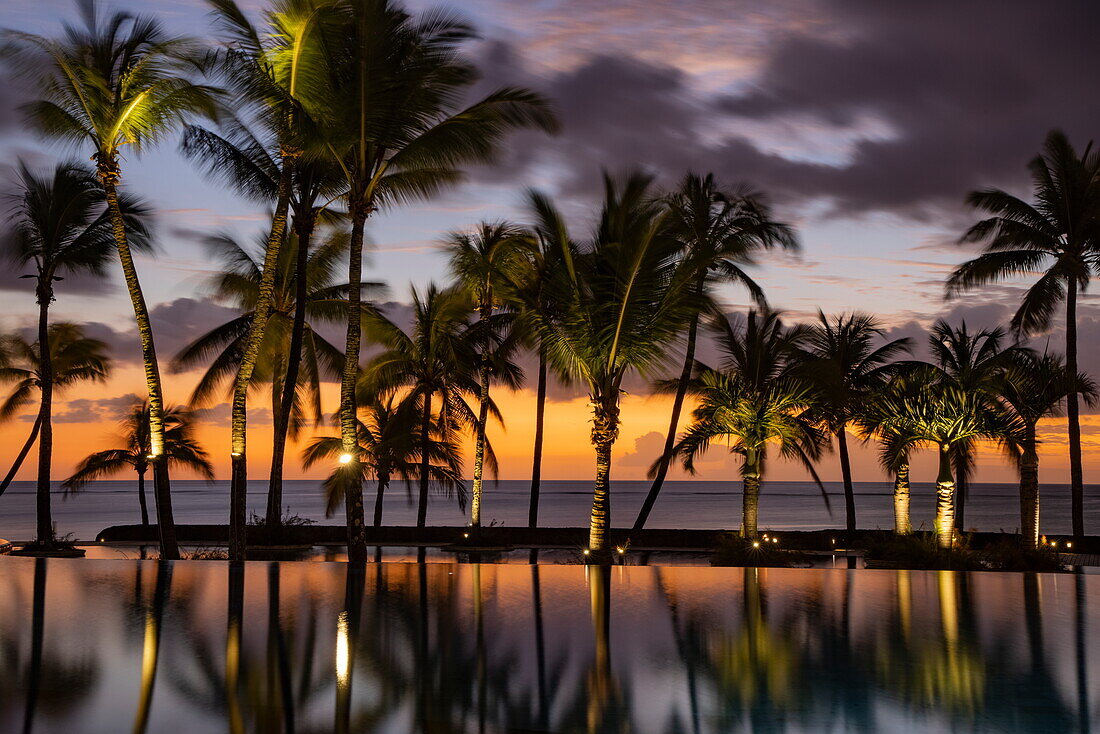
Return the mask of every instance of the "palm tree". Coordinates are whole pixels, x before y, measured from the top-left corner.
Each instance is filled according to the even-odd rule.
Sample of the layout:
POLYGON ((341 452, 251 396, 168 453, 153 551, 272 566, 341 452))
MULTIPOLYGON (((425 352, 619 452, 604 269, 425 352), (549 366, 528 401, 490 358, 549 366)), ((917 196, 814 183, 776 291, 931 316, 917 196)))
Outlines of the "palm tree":
MULTIPOLYGON (((650 177, 635 173, 620 184, 604 175, 605 201, 592 239, 580 246, 571 245, 563 252, 563 266, 558 268, 546 296, 559 305, 560 319, 533 313, 533 322, 553 369, 586 385, 593 413, 591 439, 597 457, 588 551, 599 556, 605 554, 610 517, 610 488, 611 452, 619 433, 622 381, 630 371, 649 372, 666 366, 668 354, 688 324, 698 302, 692 289, 693 275, 680 257, 680 245, 669 233, 667 214, 653 196, 650 177)), ((549 204, 537 224, 545 231, 564 230, 561 215, 549 204)), ((570 241, 567 232, 560 239, 570 241)))
MULTIPOLYGON (((996 410, 1006 367, 1019 346, 1001 347, 1006 333, 1000 328, 971 332, 964 321, 957 327, 951 327, 941 319, 933 325, 929 338, 929 346, 935 363, 960 390, 976 397, 975 408, 985 411, 996 410)), ((951 457, 954 463, 957 495, 955 520, 957 529, 964 530, 965 505, 974 464, 972 440, 956 443, 951 457)))
POLYGON ((499 352, 497 339, 503 336, 491 327, 494 311, 502 303, 497 288, 504 283, 514 282, 525 263, 525 251, 532 247, 532 238, 529 232, 514 224, 506 222, 483 222, 472 232, 454 232, 446 240, 446 246, 450 253, 450 272, 458 285, 472 301, 479 320, 477 327, 480 333, 478 348, 479 370, 479 406, 476 433, 471 498, 471 526, 480 528, 485 444, 489 405, 490 380, 494 358, 499 359, 507 356, 499 352))
POLYGON ((7 30, 4 35, 16 46, 23 71, 35 80, 44 96, 26 106, 28 117, 45 135, 90 149, 106 200, 114 238, 139 332, 150 409, 152 461, 163 559, 178 559, 166 462, 163 418, 164 397, 149 313, 133 259, 131 245, 117 186, 121 178, 120 155, 126 146, 138 152, 151 147, 178 128, 190 115, 215 113, 215 89, 193 83, 187 76, 196 63, 195 48, 186 40, 167 35, 155 19, 118 11, 105 20, 98 18, 94 3, 82 4, 83 26, 68 26, 60 39, 7 30))
POLYGON ((1079 374, 1074 380, 1059 355, 1046 352, 1038 354, 1029 350, 1017 350, 1000 384, 1000 401, 1008 410, 1012 419, 1011 432, 1006 443, 1017 462, 1020 478, 1020 491, 1021 535, 1030 547, 1039 547, 1039 512, 1040 504, 1038 474, 1039 463, 1037 425, 1042 418, 1060 415, 1066 398, 1073 393, 1080 394, 1090 406, 1097 398, 1097 386, 1087 375, 1079 374))
POLYGON ((980 396, 965 391, 934 367, 918 368, 907 374, 906 379, 913 381, 912 389, 883 392, 875 403, 884 416, 878 423, 878 429, 885 438, 883 463, 887 466, 897 466, 908 461, 904 459, 915 446, 930 445, 937 449, 939 470, 936 481, 937 498, 935 528, 937 544, 947 550, 954 545, 955 479, 953 468, 953 453, 960 444, 968 444, 976 439, 996 439, 1005 433, 1002 417, 988 409, 980 396))
MULTIPOLYGON (((253 371, 260 356, 268 319, 274 307, 275 269, 287 230, 288 213, 294 193, 297 164, 305 148, 314 142, 316 129, 309 118, 310 96, 319 93, 318 83, 325 73, 322 36, 331 3, 293 0, 281 0, 265 13, 266 27, 258 30, 232 0, 213 0, 214 11, 219 25, 226 33, 230 47, 220 54, 217 68, 232 93, 238 115, 226 116, 221 127, 229 132, 228 139, 195 127, 188 130, 183 149, 204 161, 210 172, 227 179, 238 191, 263 201, 274 201, 275 209, 266 242, 258 293, 247 336, 241 342, 242 351, 234 384, 231 413, 231 473, 230 557, 242 561, 245 553, 246 445, 247 401, 253 371), (239 118, 254 120, 270 144, 265 147, 239 118), (277 149, 270 156, 267 147, 277 149)), ((282 507, 277 506, 272 525, 279 522, 282 507)))
POLYGON ((741 471, 743 491, 741 534, 744 539, 757 538, 759 494, 768 459, 768 444, 775 444, 782 456, 799 460, 821 486, 813 464, 821 455, 825 440, 822 431, 815 424, 812 411, 816 394, 812 384, 800 375, 796 350, 806 337, 806 329, 798 327, 785 328, 776 312, 750 310, 745 320, 732 320, 724 316, 715 319, 713 329, 722 360, 717 368, 702 367, 699 375, 692 381, 691 390, 698 402, 689 425, 682 434, 674 449, 688 472, 695 473, 695 460, 717 439, 728 441, 731 452, 742 455, 741 471))
MULTIPOLYGON (((359 395, 366 399, 395 392, 405 393, 402 404, 418 413, 420 468, 417 527, 425 527, 428 494, 431 478, 433 431, 445 440, 455 430, 477 427, 477 413, 470 405, 470 399, 479 394, 477 350, 469 325, 470 303, 465 294, 454 289, 442 291, 430 284, 422 296, 414 289, 412 295, 412 324, 407 331, 385 315, 378 314, 367 320, 368 335, 384 349, 364 365, 358 387, 359 395)), ((344 450, 340 458, 355 484, 362 471, 344 450)), ((490 469, 495 471, 496 461, 490 442, 486 441, 485 456, 490 469)), ((488 414, 499 419, 499 413, 490 398, 488 414)))
MULTIPOLYGON (((62 486, 66 493, 77 493, 85 489, 89 482, 131 470, 138 474, 138 498, 143 526, 149 526, 149 521, 145 491, 145 478, 150 466, 149 403, 143 402, 133 406, 122 420, 117 447, 96 452, 83 459, 72 475, 62 482, 62 486)), ((166 459, 171 466, 189 469, 210 482, 214 479, 213 469, 206 452, 195 438, 192 414, 186 409, 169 406, 165 413, 166 459)))
MULTIPOLYGON (((1077 291, 1084 291, 1097 271, 1100 237, 1100 154, 1089 147, 1079 156, 1062 131, 1049 132, 1043 152, 1028 164, 1032 175, 1034 204, 1002 191, 992 188, 971 193, 967 199, 973 207, 991 215, 968 229, 961 242, 985 242, 984 253, 958 267, 947 280, 948 297, 994 282, 1011 279, 1044 269, 1043 274, 1028 290, 1011 323, 1019 333, 1034 333, 1048 329, 1058 305, 1065 302, 1066 364, 1070 374, 1077 374, 1077 291)), ((1084 533, 1083 481, 1079 408, 1076 393, 1067 397, 1073 535, 1079 539, 1084 533)))
POLYGON ((807 332, 805 346, 799 355, 806 376, 813 384, 818 393, 814 409, 815 415, 836 439, 845 494, 846 529, 850 534, 856 530, 856 514, 852 474, 847 437, 848 426, 871 397, 884 387, 895 368, 893 360, 909 349, 910 341, 907 337, 881 343, 884 330, 875 318, 867 314, 855 313, 829 317, 819 310, 817 320, 807 332))
MULTIPOLYGON (((462 165, 491 161, 503 137, 513 129, 531 127, 553 130, 555 121, 543 99, 531 91, 502 87, 463 110, 458 104, 478 77, 473 65, 458 55, 458 49, 474 36, 470 28, 452 15, 435 11, 415 18, 392 0, 345 0, 338 5, 346 24, 333 34, 329 46, 332 73, 331 91, 323 97, 328 107, 316 117, 329 121, 325 130, 327 143, 346 176, 348 211, 352 221, 349 275, 348 325, 340 408, 343 448, 352 463, 358 463, 356 391, 360 351, 360 284, 365 221, 378 208, 427 197, 460 179, 462 165)), ((354 489, 346 494, 351 557, 355 562, 365 559, 362 492, 354 489)), ((360 475, 353 467, 350 476, 360 475)))
MULTIPOLYGON (((365 396, 359 401, 364 418, 359 424, 359 440, 366 458, 361 464, 363 479, 374 478, 377 483, 373 522, 374 528, 382 525, 384 493, 393 479, 403 480, 409 490, 422 471, 420 429, 421 414, 412 400, 397 401, 393 394, 382 396, 365 396)), ((464 505, 466 489, 462 481, 462 461, 460 444, 454 429, 436 420, 429 429, 429 478, 444 495, 456 497, 464 505)), ((342 453, 341 437, 317 437, 303 450, 303 464, 308 468, 323 461, 335 459, 342 453)), ((338 467, 324 482, 327 500, 326 515, 331 516, 344 500, 343 472, 338 467)))
POLYGON ((50 496, 50 466, 49 459, 52 447, 48 391, 60 392, 76 383, 84 381, 104 381, 111 367, 111 361, 107 354, 107 345, 101 341, 84 337, 82 329, 74 324, 61 322, 48 325, 47 333, 48 347, 44 356, 39 342, 30 343, 18 336, 11 339, 14 361, 6 367, 0 367, 0 382, 14 383, 12 391, 0 407, 0 419, 11 417, 28 404, 34 391, 39 390, 47 410, 40 409, 30 435, 8 477, 14 475, 38 433, 42 435, 39 452, 47 457, 44 462, 40 460, 37 487, 37 540, 43 544, 52 544, 54 537, 50 496))
MULTIPOLYGON (((33 264, 35 272, 22 277, 34 279, 36 299, 39 305, 38 334, 39 344, 49 340, 49 309, 54 299, 54 283, 63 279, 63 274, 83 273, 102 277, 112 255, 112 230, 102 192, 93 173, 81 164, 63 163, 56 166, 51 177, 40 176, 20 162, 19 169, 19 191, 12 198, 11 218, 16 232, 9 255, 19 267, 33 264)), ((50 351, 46 350, 37 366, 40 409, 29 439, 9 476, 13 477, 39 433, 38 495, 48 497, 50 489, 53 438, 51 421, 54 375, 50 351)), ((149 244, 142 220, 146 211, 134 201, 123 201, 123 207, 136 249, 149 250, 149 244)), ((9 478, 0 489, 0 494, 8 484, 9 478)))
MULTIPOLYGON (((671 215, 670 224, 674 235, 681 243, 684 257, 692 262, 698 270, 694 284, 697 297, 709 296, 718 285, 732 282, 744 287, 759 307, 766 306, 763 290, 745 270, 754 264, 757 253, 779 247, 790 252, 799 250, 798 239, 790 226, 774 221, 768 208, 758 196, 744 192, 730 192, 723 189, 711 174, 701 176, 689 172, 666 201, 671 215)), ((634 525, 634 529, 642 529, 655 503, 673 458, 672 451, 679 425, 683 404, 694 363, 699 323, 703 312, 701 308, 690 320, 685 348, 685 355, 662 455, 649 491, 634 525)))

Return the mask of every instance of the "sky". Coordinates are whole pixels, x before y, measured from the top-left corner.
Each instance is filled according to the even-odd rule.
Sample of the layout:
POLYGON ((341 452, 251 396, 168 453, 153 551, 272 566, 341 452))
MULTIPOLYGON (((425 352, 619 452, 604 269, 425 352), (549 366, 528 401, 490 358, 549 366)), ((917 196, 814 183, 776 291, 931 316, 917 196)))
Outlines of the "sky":
MULTIPOLYGON (((1085 0, 873 3, 838 0, 534 0, 469 0, 447 6, 476 25, 482 37, 467 50, 484 74, 478 91, 519 83, 549 96, 563 123, 559 136, 523 132, 512 137, 497 164, 470 170, 466 183, 431 201, 384 212, 370 222, 366 277, 389 285, 381 299, 398 312, 414 287, 447 278, 440 238, 482 220, 524 219, 523 191, 532 186, 553 194, 582 230, 599 194, 601 171, 649 170, 667 187, 689 170, 712 173, 731 187, 745 186, 770 202, 776 218, 798 227, 801 254, 768 254, 753 273, 789 321, 858 310, 877 314, 890 337, 910 336, 923 346, 926 327, 939 317, 984 328, 1008 321, 1028 277, 945 302, 943 278, 975 251, 956 242, 978 215, 965 208, 966 193, 996 186, 1025 197, 1029 190, 1027 166, 1051 128, 1063 129, 1080 148, 1100 132, 1093 71, 1100 66, 1100 46, 1094 42, 1100 7, 1085 0)), ((158 255, 138 259, 161 355, 169 356, 235 312, 211 296, 209 281, 218 266, 200 242, 202 235, 226 230, 245 240, 264 231, 266 210, 207 180, 168 141, 157 150, 123 160, 125 187, 156 206, 158 255)), ((84 454, 110 445, 114 423, 142 388, 137 340, 119 271, 103 283, 76 279, 60 283, 53 317, 76 322, 111 345, 117 366, 107 382, 62 393, 56 407, 56 471, 63 477, 84 454)), ((593 468, 585 397, 557 388, 547 413, 546 479, 587 479, 593 468)), ((625 399, 614 477, 641 478, 661 445, 671 403, 638 385, 625 399)), ((40 167, 69 154, 25 131, 16 106, 28 94, 5 68, 0 77, 0 184, 4 192, 12 190, 10 164, 18 158, 40 167)), ((529 477, 534 418, 532 389, 499 395, 507 425, 490 429, 505 479, 529 477)), ((70 0, 6 0, 0 25, 50 35, 78 16, 70 0)), ((106 5, 152 12, 176 32, 212 39, 206 6, 198 0, 153 0, 106 5)), ((0 270, 0 329, 9 332, 31 326, 36 310, 29 282, 9 265, 0 270)), ((228 475, 227 405, 213 404, 199 432, 221 476, 228 475)), ((1043 425, 1043 480, 1068 481, 1064 430, 1055 419, 1043 425)), ((1090 372, 1100 356, 1100 306, 1088 293, 1080 305, 1081 365, 1090 372)), ((271 415, 258 397, 250 429, 250 472, 266 475, 271 415)), ((0 425, 0 465, 6 466, 24 440, 34 416, 27 414, 0 425)), ((1090 411, 1083 419, 1087 483, 1100 472, 1100 418, 1090 411)), ((735 479, 737 463, 717 446, 702 464, 698 479, 735 479)), ((993 450, 979 457, 978 481, 1012 481, 1015 471, 993 450)), ((854 459, 857 482, 883 480, 873 447, 858 447, 854 459)), ((198 372, 166 374, 169 402, 186 402, 198 372)), ((720 293, 731 311, 747 307, 746 293, 730 287, 720 293)), ((800 467, 778 463, 770 469, 775 479, 805 479, 800 467)), ((1064 331, 1059 323, 1033 342, 1061 349, 1064 331)), ((307 472, 291 457, 287 477, 310 477, 328 470, 307 472)), ((934 478, 928 458, 916 462, 914 479, 934 478)), ((826 480, 840 477, 834 455, 819 468, 826 480)), ((335 385, 325 390, 327 410, 335 408, 335 385)), ((263 3, 247 0, 243 6, 258 13, 263 3)), ((19 476, 33 476, 33 458, 19 476)), ((415 1, 413 10, 439 6, 415 1)))

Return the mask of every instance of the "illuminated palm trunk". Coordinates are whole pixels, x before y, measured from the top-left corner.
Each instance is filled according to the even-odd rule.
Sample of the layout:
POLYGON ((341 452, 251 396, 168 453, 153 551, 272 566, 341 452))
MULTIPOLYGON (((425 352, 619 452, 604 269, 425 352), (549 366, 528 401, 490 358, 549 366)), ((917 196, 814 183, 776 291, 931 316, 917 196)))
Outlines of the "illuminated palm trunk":
POLYGON ((618 436, 619 422, 619 409, 617 404, 606 402, 602 405, 596 400, 591 438, 596 454, 596 473, 590 522, 589 550, 595 554, 603 554, 607 549, 607 537, 610 524, 611 503, 610 492, 610 476, 613 445, 618 436))
MULTIPOLYGON (((478 422, 477 426, 471 497, 471 525, 476 528, 481 526, 481 512, 483 489, 483 479, 486 436, 486 426, 488 418, 490 385, 489 341, 486 337, 481 356, 479 406, 478 422)), ((489 317, 489 308, 483 306, 481 310, 480 319, 484 328, 489 317)))
POLYGON ((310 243, 314 227, 314 217, 311 209, 305 216, 296 216, 294 224, 297 237, 297 245, 295 275, 295 306, 280 408, 275 416, 273 446, 266 517, 266 525, 273 527, 281 522, 283 469, 289 425, 299 376, 305 333, 306 308, 309 294, 308 276, 310 243))
POLYGON ((275 212, 266 246, 257 298, 234 384, 231 413, 231 480, 230 537, 229 556, 231 560, 244 560, 246 555, 247 461, 246 457, 247 401, 249 388, 273 305, 277 261, 285 236, 290 193, 292 161, 284 154, 275 212))
POLYGON ((114 157, 101 154, 96 157, 98 177, 104 190, 112 225, 113 234, 129 296, 131 300, 140 339, 149 406, 150 436, 150 463, 153 469, 161 558, 165 560, 177 560, 179 556, 174 523, 165 439, 163 390, 149 313, 128 242, 125 225, 117 192, 117 184, 120 177, 118 162, 114 157))
POLYGON ((40 431, 36 493, 37 539, 40 543, 53 544, 54 536, 51 508, 50 483, 53 440, 52 425, 53 367, 48 325, 48 310, 53 299, 52 274, 46 273, 40 276, 36 291, 39 308, 38 336, 39 344, 39 382, 41 401, 38 419, 40 431))
POLYGON ((758 517, 761 476, 760 457, 754 452, 748 452, 743 467, 742 485, 743 489, 743 501, 741 531, 741 537, 745 539, 755 539, 758 535, 758 517))
POLYGON ((896 468, 893 491, 894 518, 896 535, 909 535, 912 531, 910 516, 910 468, 908 463, 902 463, 896 468))
POLYGON ((1027 434, 1024 451, 1019 463, 1020 485, 1021 536, 1025 544, 1031 548, 1038 548, 1039 540, 1040 501, 1038 475, 1039 458, 1035 447, 1035 425, 1031 424, 1026 427, 1027 434))
POLYGON ((948 550, 953 547, 954 529, 954 495, 955 485, 953 477, 950 450, 946 444, 940 444, 939 449, 939 471, 936 482, 936 490, 937 498, 935 528, 937 546, 948 550))
POLYGON ((352 228, 350 240, 349 281, 345 359, 342 373, 340 399, 340 421, 343 453, 351 458, 346 465, 348 476, 345 491, 345 504, 349 561, 355 563, 366 562, 367 556, 362 487, 361 450, 358 442, 357 419, 357 407, 355 391, 358 376, 361 341, 361 288, 363 243, 365 223, 369 210, 359 197, 352 199, 352 228))

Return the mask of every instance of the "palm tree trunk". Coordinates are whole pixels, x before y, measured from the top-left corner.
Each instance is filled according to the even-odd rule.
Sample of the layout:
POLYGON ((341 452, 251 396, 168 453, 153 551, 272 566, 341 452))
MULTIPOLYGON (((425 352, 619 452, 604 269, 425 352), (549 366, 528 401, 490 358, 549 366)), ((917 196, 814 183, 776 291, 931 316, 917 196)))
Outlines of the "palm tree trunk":
POLYGON ((895 474, 893 497, 895 528, 895 534, 900 536, 909 535, 912 531, 910 516, 910 468, 908 463, 899 464, 895 474))
MULTIPOLYGON (((1069 444, 1071 491, 1072 527, 1074 538, 1079 543, 1084 535, 1083 478, 1080 418, 1078 396, 1076 392, 1071 392, 1067 397, 1067 421, 1069 444)), ((1066 305, 1066 367, 1069 375, 1074 378, 1078 373, 1076 308, 1077 294, 1077 282, 1071 276, 1068 283, 1066 305)))
POLYGON ((36 417, 28 438, 21 449, 8 473, 0 484, 0 497, 11 483, 21 466, 30 449, 34 444, 39 434, 41 423, 41 413, 36 417))
POLYGON ((589 550, 593 554, 601 556, 607 551, 607 536, 610 525, 611 504, 610 489, 610 475, 612 459, 612 449, 618 434, 619 416, 619 409, 616 403, 605 401, 595 401, 597 405, 594 414, 591 436, 596 453, 596 474, 590 522, 589 550))
POLYGON ((690 323, 687 337, 685 359, 673 403, 672 412, 663 450, 654 479, 633 527, 636 531, 643 529, 658 496, 672 461, 672 455, 681 413, 694 363, 694 355, 696 349, 699 315, 695 314, 690 323))
POLYGON ((281 522, 283 469, 291 413, 293 408, 299 373, 304 340, 306 309, 309 291, 308 274, 310 243, 315 224, 314 214, 311 210, 295 218, 294 225, 297 236, 297 247, 295 273, 295 305, 290 342, 287 357, 287 366, 279 412, 274 417, 274 432, 266 520, 267 527, 275 527, 281 522))
MULTIPOLYGON (((483 488, 484 461, 489 404, 490 382, 490 370, 489 355, 490 341, 486 335, 482 348, 480 372, 479 410, 476 437, 471 498, 471 524, 475 529, 481 526, 481 511, 483 488)), ((487 329, 487 321, 491 315, 491 306, 482 304, 479 319, 483 329, 487 329)))
POLYGON ((133 729, 134 734, 144 734, 148 725, 159 662, 159 650, 161 645, 164 613, 170 593, 172 565, 161 560, 158 564, 158 570, 151 608, 147 610, 145 616, 143 654, 139 702, 133 729))
POLYGON ((375 502, 373 522, 374 527, 380 527, 382 523, 383 511, 383 504, 384 494, 389 482, 389 473, 383 471, 379 473, 376 498, 375 502))
POLYGON ((937 544, 940 548, 950 549, 953 545, 954 529, 954 492, 955 486, 952 471, 951 453, 949 447, 942 444, 939 448, 939 470, 936 482, 937 490, 937 501, 935 527, 937 544))
POLYGON ((533 457, 532 476, 528 526, 532 528, 537 527, 544 434, 545 411, 547 392, 547 366, 545 353, 540 346, 536 406, 536 418, 533 457))
POLYGON ((51 467, 53 442, 52 423, 53 372, 51 346, 49 338, 48 319, 49 307, 53 299, 52 274, 46 273, 40 276, 36 290, 39 307, 38 339, 39 343, 39 373, 38 377, 41 399, 39 415, 40 431, 36 495, 37 525, 37 540, 44 544, 53 544, 54 534, 51 507, 51 467))
POLYGON ((758 515, 761 478, 760 460, 753 456, 746 456, 742 477, 743 493, 743 502, 741 532, 741 537, 746 540, 755 539, 758 535, 758 515))
POLYGON ((32 601, 32 619, 30 663, 25 686, 27 692, 23 720, 23 734, 32 734, 42 676, 44 645, 44 628, 46 605, 47 559, 40 557, 35 559, 34 566, 32 601))
POLYGON ((231 482, 230 535, 229 558, 234 561, 245 561, 247 544, 246 531, 247 477, 246 439, 247 427, 247 401, 249 388, 273 305, 275 280, 279 254, 285 237, 291 187, 293 162, 291 156, 283 155, 275 212, 267 241, 256 303, 234 384, 231 408, 231 482))
POLYGON ((148 527, 149 521, 145 488, 145 470, 139 470, 137 483, 139 504, 143 527, 148 527))
POLYGON ((357 424, 357 408, 355 390, 359 369, 361 337, 361 297, 362 259, 364 231, 368 210, 360 199, 354 199, 352 209, 352 229, 350 241, 349 282, 345 360, 342 374, 340 398, 340 419, 343 451, 352 458, 347 466, 351 478, 345 491, 345 504, 348 538, 349 562, 362 563, 367 560, 367 554, 362 490, 361 451, 358 441, 357 424))
POLYGON ((420 479, 417 520, 417 527, 425 527, 428 497, 430 461, 429 451, 432 397, 430 391, 424 395, 424 399, 421 427, 421 456, 420 479))
POLYGON ((1036 428, 1034 424, 1029 424, 1026 429, 1025 447, 1019 463, 1020 486, 1021 537, 1028 548, 1039 548, 1039 513, 1040 505, 1038 475, 1039 458, 1036 450, 1035 441, 1036 428))
POLYGON ((844 490, 846 517, 846 529, 849 534, 854 533, 856 529, 856 513, 851 466, 846 434, 846 426, 842 425, 837 433, 838 451, 840 460, 844 490))
POLYGON ((150 421, 150 461, 153 468, 161 559, 166 560, 179 560, 179 554, 174 523, 165 439, 163 390, 149 313, 128 242, 124 221, 117 192, 117 185, 120 175, 118 163, 114 157, 101 154, 96 159, 98 176, 103 187, 111 219, 114 239, 134 312, 142 349, 142 357, 149 403, 150 421))

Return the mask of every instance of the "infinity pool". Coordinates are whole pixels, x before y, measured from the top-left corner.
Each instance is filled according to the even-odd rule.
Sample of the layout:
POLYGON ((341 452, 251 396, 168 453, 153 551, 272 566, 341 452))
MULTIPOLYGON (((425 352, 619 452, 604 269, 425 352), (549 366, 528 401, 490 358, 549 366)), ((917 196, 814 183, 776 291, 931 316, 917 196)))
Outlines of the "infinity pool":
POLYGON ((1100 587, 1094 577, 979 573, 814 570, 418 564, 383 563, 355 572, 344 564, 44 560, 0 557, 0 732, 125 732, 638 732, 647 733, 845 731, 1086 731, 1098 722, 1091 692, 1100 668, 1092 638, 1100 612, 1100 587))

